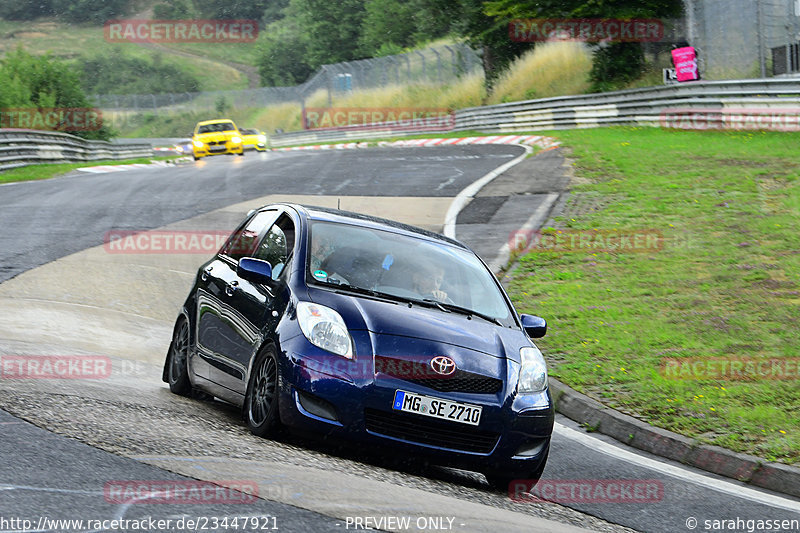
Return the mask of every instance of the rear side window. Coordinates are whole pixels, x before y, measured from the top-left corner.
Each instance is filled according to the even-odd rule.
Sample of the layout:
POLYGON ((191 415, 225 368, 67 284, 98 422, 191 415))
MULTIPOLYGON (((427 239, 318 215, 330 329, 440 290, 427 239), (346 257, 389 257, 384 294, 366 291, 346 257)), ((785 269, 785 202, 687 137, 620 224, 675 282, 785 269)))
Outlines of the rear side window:
POLYGON ((259 212, 256 214, 241 228, 234 233, 228 240, 221 250, 220 255, 226 256, 237 261, 243 257, 249 257, 255 254, 260 235, 275 221, 280 212, 273 210, 259 212))

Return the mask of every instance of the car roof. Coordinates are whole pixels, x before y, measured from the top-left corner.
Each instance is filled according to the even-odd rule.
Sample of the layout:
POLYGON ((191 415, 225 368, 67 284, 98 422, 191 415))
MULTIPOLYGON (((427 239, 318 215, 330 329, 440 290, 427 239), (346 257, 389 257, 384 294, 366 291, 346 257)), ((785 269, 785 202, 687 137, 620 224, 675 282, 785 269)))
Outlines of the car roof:
POLYGON ((466 250, 471 250, 463 243, 440 234, 407 224, 379 217, 343 210, 318 206, 296 204, 290 203, 272 204, 290 207, 306 216, 309 220, 355 224, 361 226, 384 230, 388 229, 398 233, 402 233, 416 237, 420 237, 453 245, 466 250))
POLYGON ((234 121, 230 119, 211 119, 213 120, 209 120, 198 122, 197 125, 205 125, 209 124, 218 123, 228 122, 233 123, 234 121))

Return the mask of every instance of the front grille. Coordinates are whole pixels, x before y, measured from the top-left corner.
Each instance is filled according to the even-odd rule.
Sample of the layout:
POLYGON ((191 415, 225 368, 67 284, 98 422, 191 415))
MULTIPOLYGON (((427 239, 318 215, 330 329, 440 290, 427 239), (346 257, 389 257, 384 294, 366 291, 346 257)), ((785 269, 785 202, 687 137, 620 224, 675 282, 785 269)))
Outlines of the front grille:
POLYGON ((376 373, 381 373, 440 392, 455 392, 485 394, 495 394, 502 389, 502 381, 498 379, 457 369, 451 376, 443 376, 433 371, 428 362, 411 361, 382 356, 375 356, 375 363, 376 373))
POLYGON ((498 434, 479 430, 474 427, 454 422, 445 422, 403 413, 385 412, 372 409, 365 409, 366 430, 374 433, 418 443, 467 452, 489 454, 495 447, 499 438, 498 434))

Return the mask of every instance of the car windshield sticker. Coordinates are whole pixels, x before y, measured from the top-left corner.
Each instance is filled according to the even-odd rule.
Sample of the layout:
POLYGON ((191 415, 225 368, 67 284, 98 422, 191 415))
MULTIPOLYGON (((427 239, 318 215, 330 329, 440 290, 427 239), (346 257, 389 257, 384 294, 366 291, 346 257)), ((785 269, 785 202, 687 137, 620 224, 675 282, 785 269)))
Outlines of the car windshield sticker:
POLYGON ((391 254, 387 254, 384 259, 382 266, 383 269, 388 271, 393 263, 394 259, 392 255, 391 254))
POLYGON ((313 277, 319 280, 323 281, 327 279, 328 275, 326 271, 322 270, 315 270, 313 273, 313 277))

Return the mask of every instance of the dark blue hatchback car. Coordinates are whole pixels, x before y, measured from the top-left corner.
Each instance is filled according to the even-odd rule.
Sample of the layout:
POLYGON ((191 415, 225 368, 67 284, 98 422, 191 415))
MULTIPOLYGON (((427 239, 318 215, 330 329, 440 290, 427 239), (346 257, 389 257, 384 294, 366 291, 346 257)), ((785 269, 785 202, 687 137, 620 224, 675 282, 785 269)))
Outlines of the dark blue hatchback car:
POLYGON ((505 488, 511 479, 539 479, 547 459, 554 418, 545 362, 531 338, 545 335, 545 320, 531 315, 518 316, 505 292, 483 262, 468 248, 454 240, 407 225, 343 211, 277 203, 252 212, 211 260, 202 266, 177 321, 162 377, 176 394, 210 395, 241 406, 246 423, 255 435, 269 436, 282 426, 404 450, 439 464, 483 472, 492 485, 505 488))

